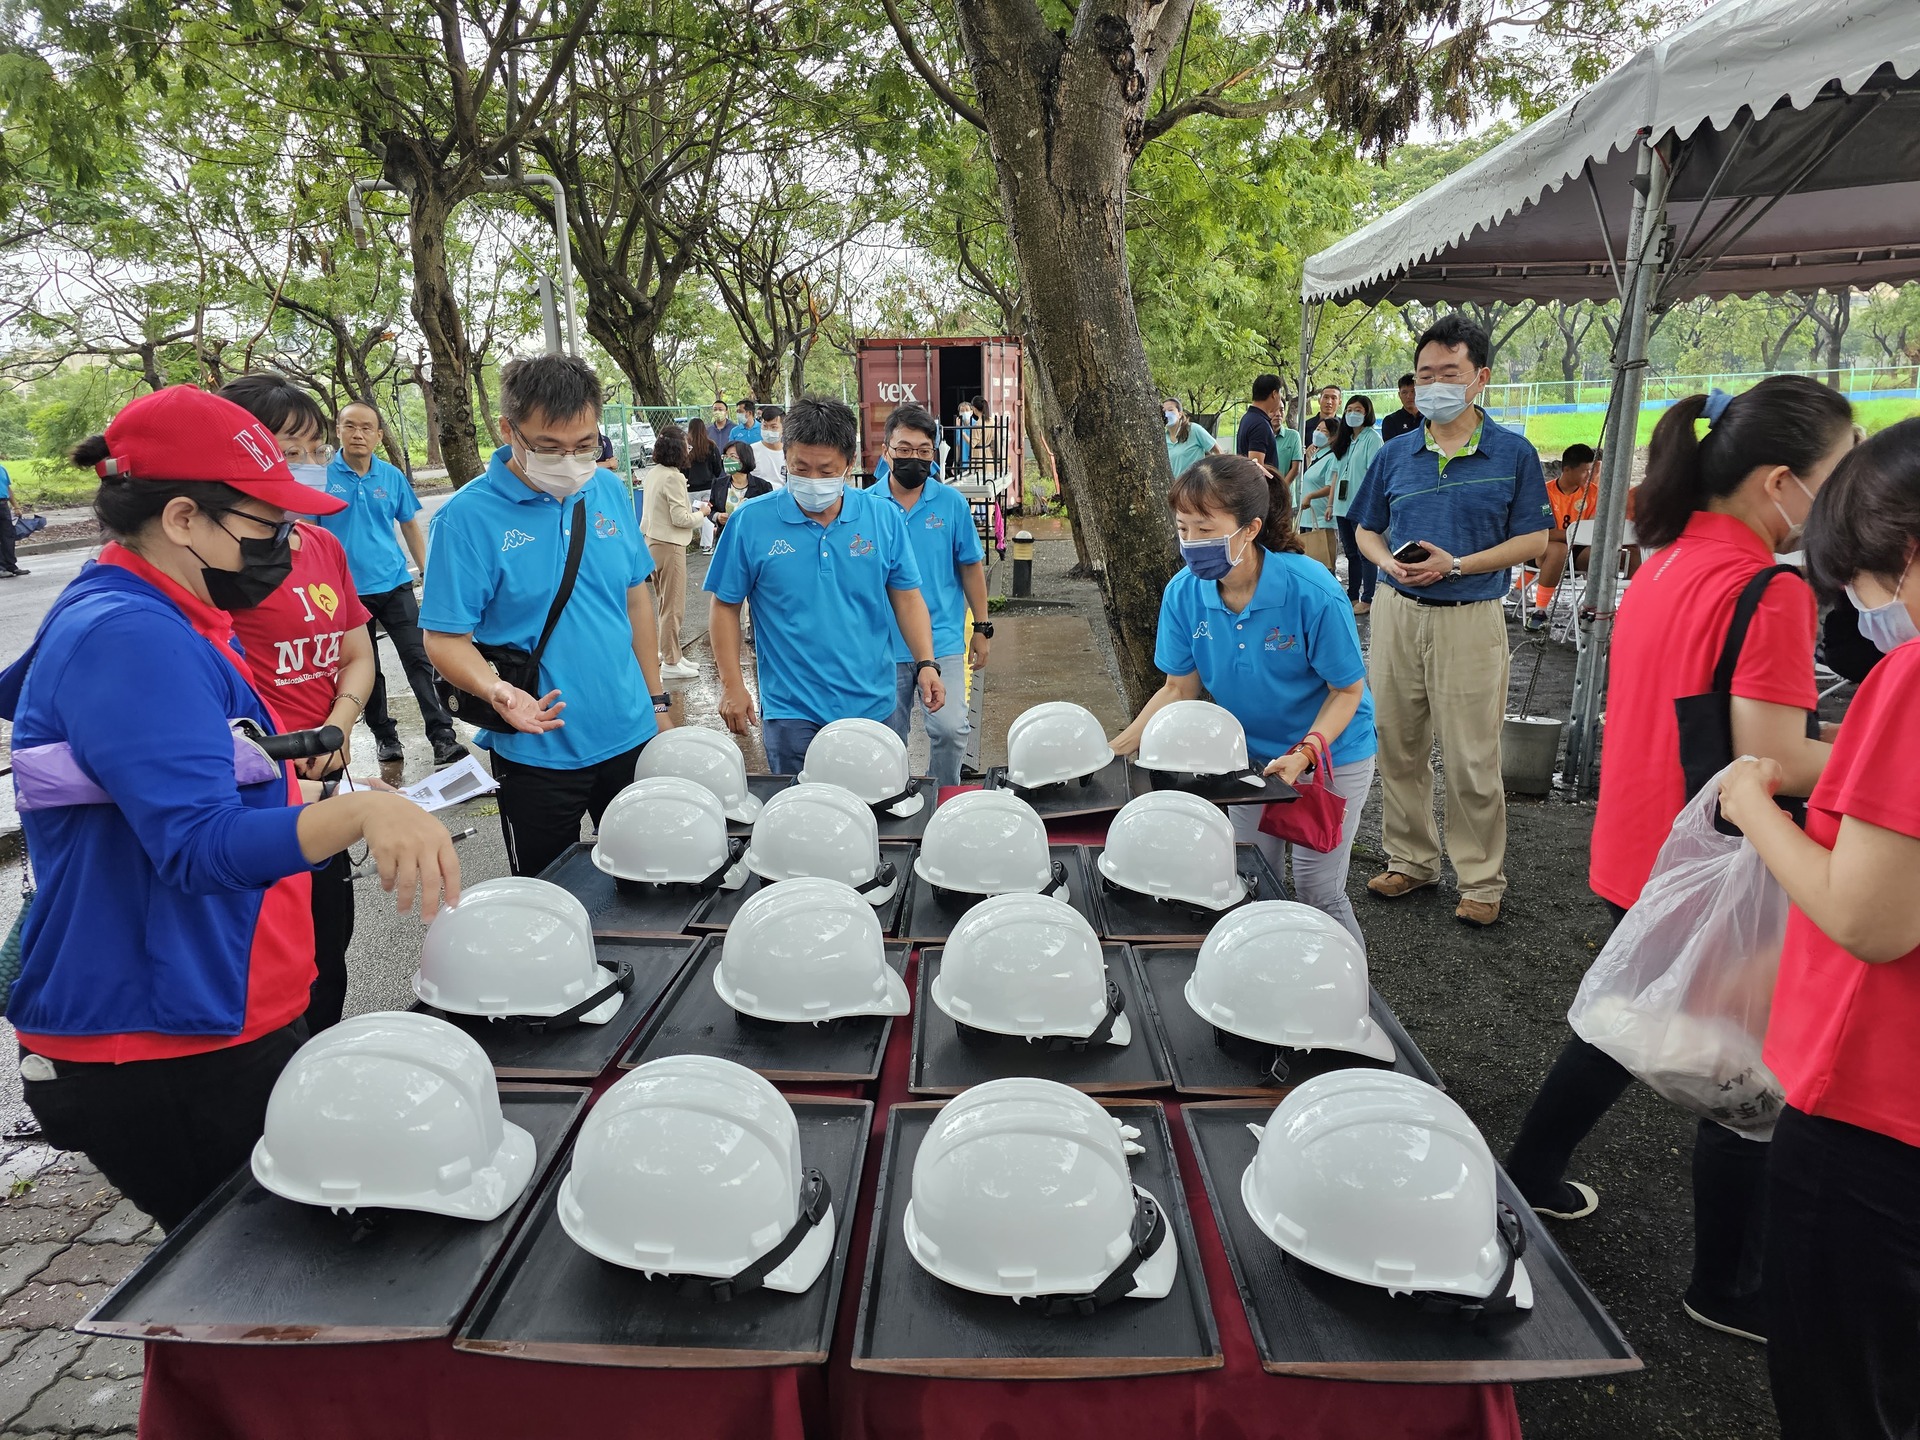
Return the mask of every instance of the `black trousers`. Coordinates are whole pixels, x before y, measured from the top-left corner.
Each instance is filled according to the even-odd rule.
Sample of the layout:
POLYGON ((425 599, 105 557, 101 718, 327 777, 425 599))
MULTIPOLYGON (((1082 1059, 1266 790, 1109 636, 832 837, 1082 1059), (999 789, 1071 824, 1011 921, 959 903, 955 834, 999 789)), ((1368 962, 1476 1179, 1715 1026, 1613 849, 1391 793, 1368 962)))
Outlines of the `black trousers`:
POLYGON ((358 597, 373 617, 368 626, 369 636, 375 637, 376 673, 364 713, 368 726, 378 741, 397 737, 397 729, 389 711, 386 681, 378 663, 378 630, 384 630, 398 655, 419 708, 427 735, 435 745, 456 738, 451 719, 441 704, 434 687, 434 672, 426 654, 419 619, 418 600, 410 583, 380 594, 368 594, 358 597))
POLYGON ((338 1023, 342 1018, 348 982, 347 955, 355 925, 355 901, 349 856, 342 851, 312 876, 312 910, 317 974, 310 991, 310 1003, 304 1017, 310 1034, 315 1034, 338 1023))
POLYGON ((1769 1220, 1763 1293, 1768 1322, 1768 1366, 1783 1440, 1911 1440, 1920 1435, 1920 1185, 1920 1148, 1873 1131, 1788 1108, 1776 1127, 1768 1171, 1769 1220))
POLYGON ((613 798, 634 779, 634 769, 643 746, 582 769, 547 769, 513 762, 495 752, 491 754, 492 772, 500 784, 497 800, 512 874, 536 877, 580 838, 581 817, 590 815, 596 825, 613 798))
POLYGON ((278 1075, 306 1037, 303 1020, 246 1044, 184 1057, 114 1064, 56 1061, 53 1079, 23 1080, 23 1097, 43 1129, 45 1141, 56 1148, 81 1152, 128 1198, 170 1231, 245 1162, 263 1130, 268 1099, 278 1075))
POLYGON ((16 539, 11 505, 4 500, 0 500, 0 571, 11 572, 17 570, 16 539))

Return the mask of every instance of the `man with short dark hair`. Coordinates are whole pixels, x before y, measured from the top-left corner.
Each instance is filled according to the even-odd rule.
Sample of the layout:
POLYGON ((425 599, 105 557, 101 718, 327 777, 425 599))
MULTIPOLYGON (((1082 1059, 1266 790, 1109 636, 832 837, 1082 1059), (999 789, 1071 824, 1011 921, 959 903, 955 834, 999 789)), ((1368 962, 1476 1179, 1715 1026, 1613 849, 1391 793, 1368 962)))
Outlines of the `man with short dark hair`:
POLYGON ((1302 457, 1300 436, 1290 428, 1280 423, 1283 403, 1279 376, 1269 373, 1255 377, 1252 388, 1252 400, 1237 429, 1234 453, 1253 459, 1265 470, 1272 485, 1289 486, 1298 473, 1302 457))
POLYGON ((1437 731, 1444 761, 1447 853, 1461 889, 1456 919, 1480 927, 1498 920, 1505 889, 1506 816, 1501 762, 1501 728, 1506 708, 1509 653, 1502 604, 1512 568, 1544 554, 1551 515, 1538 454, 1524 436, 1495 424, 1476 404, 1490 380, 1488 336, 1458 312, 1442 316, 1415 343, 1416 399, 1424 427, 1381 446, 1349 511, 1360 547, 1386 580, 1372 613, 1369 679, 1375 702, 1388 869, 1368 884, 1374 896, 1392 900, 1437 883, 1442 854, 1433 811, 1432 745, 1437 731))
POLYGON ((845 717, 890 722, 897 704, 894 636, 902 637, 911 658, 919 700, 931 714, 947 703, 919 573, 899 507, 883 495, 846 486, 858 439, 854 412, 839 401, 808 396, 791 407, 785 417, 786 487, 734 510, 721 533, 703 585, 710 594, 710 642, 724 693, 719 712, 731 731, 743 735, 759 720, 771 773, 797 774, 813 736, 826 724, 845 717), (741 669, 742 606, 751 602, 760 699, 758 714, 741 669))
POLYGON ((1420 427, 1422 419, 1417 407, 1415 377, 1411 372, 1400 377, 1397 383, 1400 408, 1385 417, 1380 424, 1383 441, 1393 439, 1420 427))
POLYGON ((1342 423, 1339 413, 1342 390, 1339 385, 1330 383, 1322 386, 1317 394, 1318 411, 1305 417, 1303 441, 1303 450, 1311 452, 1313 448, 1313 438, 1316 432, 1323 430, 1327 433, 1329 442, 1342 423))
MULTIPOLYGON (((368 633, 376 638, 382 629, 393 644, 420 711, 437 766, 453 763, 467 753, 435 691, 433 671, 422 640, 418 604, 406 552, 423 575, 427 540, 418 515, 422 508, 406 475, 376 453, 384 435, 382 418, 370 402, 356 399, 342 408, 335 420, 340 446, 326 469, 326 492, 346 502, 344 511, 320 517, 320 524, 341 540, 362 604, 369 614, 368 633), (407 542, 404 553, 395 532, 407 542)), ((389 707, 385 676, 377 669, 364 714, 382 764, 401 761, 404 753, 389 707)))
POLYGON ((757 403, 750 395, 737 401, 735 423, 730 437, 732 441, 758 444, 763 438, 762 428, 759 422, 757 403))
MULTIPOLYGON (((1553 516, 1546 553, 1540 565, 1532 612, 1525 621, 1527 631, 1543 631, 1549 623, 1556 592, 1569 563, 1570 532, 1574 526, 1597 516, 1599 494, 1593 471, 1595 453, 1591 446, 1575 443, 1564 451, 1559 475, 1547 485, 1548 500, 1553 516)), ((1582 544, 1571 555, 1576 571, 1586 573, 1591 546, 1582 544)))
MULTIPOLYGON (((918 405, 901 405, 889 415, 882 435, 888 474, 874 489, 900 509, 921 578, 920 591, 930 618, 934 654, 948 702, 935 709, 922 708, 930 747, 930 774, 940 786, 959 785, 970 726, 965 697, 968 651, 975 672, 987 666, 994 627, 989 619, 983 550, 966 497, 938 477, 938 421, 918 405)), ((907 637, 896 627, 893 652, 896 665, 896 706, 888 723, 907 742, 917 698, 917 670, 907 637)))
POLYGON ((592 369, 574 356, 546 355, 510 361, 501 372, 499 405, 506 444, 494 452, 486 472, 452 496, 434 518, 422 618, 433 663, 449 683, 486 701, 514 729, 509 733, 486 732, 511 867, 515 875, 538 875, 579 840, 583 814, 598 822, 610 800, 632 780, 639 751, 661 728, 670 728, 669 699, 660 685, 656 611, 647 579, 654 569, 621 478, 598 464, 602 388, 592 369), (563 580, 572 539, 585 530, 575 582, 542 654, 537 695, 502 680, 479 649, 482 645, 534 650, 563 580))
POLYGON ((773 407, 764 407, 758 413, 762 434, 754 443, 754 475, 776 488, 782 487, 785 481, 784 441, 783 436, 784 416, 782 411, 773 407))

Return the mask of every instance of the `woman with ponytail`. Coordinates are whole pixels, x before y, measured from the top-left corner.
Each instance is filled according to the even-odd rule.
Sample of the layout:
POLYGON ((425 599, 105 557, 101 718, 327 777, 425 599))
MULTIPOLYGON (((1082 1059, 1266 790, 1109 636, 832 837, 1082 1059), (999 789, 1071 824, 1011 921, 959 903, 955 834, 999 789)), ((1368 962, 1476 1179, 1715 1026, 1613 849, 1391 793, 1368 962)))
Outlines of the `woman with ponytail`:
MULTIPOLYGON (((1712 693, 1723 651, 1733 652, 1729 733, 1716 737, 1725 754, 1768 757, 1779 765, 1786 796, 1811 794, 1831 750, 1815 720, 1816 599, 1804 579, 1775 563, 1775 554, 1796 551, 1817 491, 1855 442, 1850 405, 1838 392, 1803 376, 1775 376, 1738 395, 1692 395, 1669 408, 1653 431, 1645 483, 1638 490, 1636 522, 1640 543, 1656 549, 1623 597, 1613 635, 1606 709, 1608 739, 1591 849, 1590 886, 1619 920, 1638 899, 1672 824, 1692 794, 1682 756, 1682 703, 1712 693), (1732 636, 1737 606, 1752 613, 1742 642, 1732 636)), ((1746 1338, 1765 1340, 1756 1281, 1766 1147, 1704 1119, 1698 1124, 1694 1155, 1695 1257, 1683 1310, 1698 1323, 1746 1338)), ((1576 1036, 1568 1041, 1526 1117, 1506 1168, 1525 1198, 1541 1213, 1559 1219, 1582 1219, 1599 1205, 1593 1188, 1563 1178, 1573 1150, 1631 1082, 1627 1070, 1576 1036)))
POLYGON ((1297 900, 1325 911, 1365 945, 1346 890, 1351 846, 1376 765, 1373 708, 1352 608, 1327 568, 1302 552, 1285 485, 1270 485, 1262 468, 1246 457, 1216 454, 1197 461, 1176 479, 1169 494, 1185 568, 1169 583, 1162 599, 1155 659, 1166 679, 1132 723, 1110 743, 1117 754, 1135 753, 1147 722, 1168 703, 1208 695, 1242 722, 1253 764, 1291 784, 1311 770, 1346 802, 1342 841, 1328 854, 1286 844, 1258 830, 1262 805, 1230 807, 1238 840, 1257 844, 1284 880, 1288 848, 1292 849, 1292 893, 1297 900))

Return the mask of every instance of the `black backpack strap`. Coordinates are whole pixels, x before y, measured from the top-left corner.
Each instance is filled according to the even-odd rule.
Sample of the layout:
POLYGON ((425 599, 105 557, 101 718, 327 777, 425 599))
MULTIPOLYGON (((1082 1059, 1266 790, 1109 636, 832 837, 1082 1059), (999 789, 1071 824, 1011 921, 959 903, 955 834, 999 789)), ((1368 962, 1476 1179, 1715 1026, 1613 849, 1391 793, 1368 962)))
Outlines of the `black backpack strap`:
POLYGON ((586 533, 586 501, 583 496, 575 505, 568 553, 560 586, 551 605, 538 641, 532 652, 533 661, 536 668, 573 591, 583 556, 586 533))
POLYGON ((1732 685, 1749 627, 1771 581, 1777 576, 1785 574, 1799 575, 1793 566, 1777 565, 1758 572, 1746 585, 1739 596, 1724 646, 1713 676, 1712 689, 1714 693, 1731 694, 1732 685))

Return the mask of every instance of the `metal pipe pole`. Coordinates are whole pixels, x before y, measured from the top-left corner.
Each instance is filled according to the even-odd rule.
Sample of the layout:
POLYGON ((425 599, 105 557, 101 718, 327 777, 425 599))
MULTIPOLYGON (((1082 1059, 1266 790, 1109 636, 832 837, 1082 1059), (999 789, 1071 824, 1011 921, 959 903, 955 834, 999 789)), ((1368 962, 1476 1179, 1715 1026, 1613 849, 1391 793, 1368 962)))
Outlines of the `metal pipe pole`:
MULTIPOLYGON (((1302 311, 1299 390, 1299 405, 1295 413, 1302 427, 1306 426, 1310 402, 1309 378, 1308 371, 1313 339, 1310 323, 1315 315, 1315 302, 1302 299, 1302 311)), ((1303 467, 1308 449, 1304 430, 1301 436, 1303 450, 1303 467)))
POLYGON ((518 190, 533 186, 544 185, 552 192, 555 236, 559 262, 559 283, 565 319, 567 349, 570 354, 579 355, 579 341, 567 205, 563 186, 556 176, 543 172, 524 172, 519 178, 489 181, 487 188, 491 190, 518 190))
POLYGON ((1666 199, 1671 176, 1670 155, 1642 136, 1638 155, 1627 253, 1629 268, 1619 336, 1613 359, 1613 393, 1603 443, 1605 451, 1589 570, 1588 601, 1580 621, 1586 640, 1577 661, 1566 761, 1567 780, 1584 791, 1598 783, 1599 721, 1605 693, 1611 629, 1617 590, 1617 558, 1623 534, 1639 412, 1643 396, 1648 342, 1659 284, 1667 257, 1666 199))

